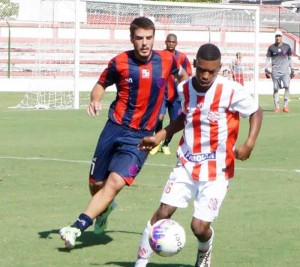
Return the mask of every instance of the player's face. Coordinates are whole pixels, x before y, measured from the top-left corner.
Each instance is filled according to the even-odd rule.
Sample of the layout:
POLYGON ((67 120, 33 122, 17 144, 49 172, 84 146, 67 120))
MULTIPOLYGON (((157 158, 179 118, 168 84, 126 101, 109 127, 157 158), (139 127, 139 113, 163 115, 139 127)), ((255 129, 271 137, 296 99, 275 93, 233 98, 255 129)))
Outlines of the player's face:
POLYGON ((195 69, 196 67, 196 75, 195 73, 196 84, 194 84, 195 89, 198 91, 205 91, 209 89, 209 88, 212 84, 220 71, 221 65, 220 59, 212 61, 209 61, 201 59, 197 59, 196 62, 195 69))
POLYGON ((165 40, 166 48, 167 50, 173 53, 174 52, 177 45, 177 41, 176 38, 175 38, 171 36, 172 37, 168 37, 166 41, 165 40))
POLYGON ((282 41, 282 36, 280 35, 276 35, 275 38, 275 42, 276 44, 280 44, 282 41))
POLYGON ((148 29, 138 28, 135 32, 134 36, 131 37, 131 41, 134 47, 135 56, 140 60, 142 61, 146 61, 151 57, 154 40, 154 33, 153 29, 148 29))

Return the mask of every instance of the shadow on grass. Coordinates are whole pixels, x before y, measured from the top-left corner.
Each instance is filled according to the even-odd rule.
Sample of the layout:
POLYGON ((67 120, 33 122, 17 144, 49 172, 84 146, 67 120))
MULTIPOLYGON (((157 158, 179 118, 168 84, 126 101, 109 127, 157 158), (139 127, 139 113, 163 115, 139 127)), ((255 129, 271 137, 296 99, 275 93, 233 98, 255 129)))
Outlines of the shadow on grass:
MULTIPOLYGON (((138 232, 117 231, 107 231, 102 234, 98 235, 94 234, 92 231, 82 232, 81 236, 76 239, 76 243, 72 250, 77 249, 80 249, 93 246, 100 245, 105 245, 114 240, 108 235, 106 234, 116 232, 120 233, 133 234, 135 234, 141 235, 142 234, 138 232)), ((59 230, 60 229, 54 229, 52 230, 40 232, 38 233, 40 238, 47 239, 52 239, 52 234, 59 235, 59 230)), ((63 252, 70 252, 71 250, 71 249, 63 247, 59 248, 58 247, 58 251, 63 252)), ((57 237, 60 238, 59 236, 57 237)), ((62 244, 63 246, 63 241, 62 244)))
MULTIPOLYGON (((162 264, 164 263, 151 263, 151 262, 147 264, 147 267, 190 267, 194 265, 181 264, 177 263, 176 264, 174 263, 170 264, 171 263, 162 264)), ((108 262, 104 264, 107 265, 112 265, 112 264, 116 266, 127 267, 132 267, 134 264, 134 262, 108 262)), ((97 264, 92 264, 93 266, 97 266, 97 264)))

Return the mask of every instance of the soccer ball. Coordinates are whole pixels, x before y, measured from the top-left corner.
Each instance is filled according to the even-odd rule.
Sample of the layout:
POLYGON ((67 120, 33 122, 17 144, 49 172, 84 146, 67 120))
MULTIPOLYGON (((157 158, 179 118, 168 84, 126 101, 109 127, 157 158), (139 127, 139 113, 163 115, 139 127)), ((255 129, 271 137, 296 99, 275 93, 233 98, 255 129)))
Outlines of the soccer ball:
POLYGON ((151 247, 154 252, 160 256, 167 257, 172 256, 180 252, 184 246, 186 241, 186 237, 184 228, 180 224, 173 220, 169 219, 163 219, 156 222, 152 227, 149 234, 149 242, 151 247))

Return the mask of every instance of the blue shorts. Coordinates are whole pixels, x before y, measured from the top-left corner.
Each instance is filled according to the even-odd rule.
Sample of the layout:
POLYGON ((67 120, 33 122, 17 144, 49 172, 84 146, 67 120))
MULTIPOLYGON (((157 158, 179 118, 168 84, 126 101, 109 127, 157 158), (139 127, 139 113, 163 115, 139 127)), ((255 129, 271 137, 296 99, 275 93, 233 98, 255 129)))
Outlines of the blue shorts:
POLYGON ((162 105, 161 107, 160 114, 166 115, 166 111, 168 108, 168 113, 170 120, 170 121, 174 121, 180 114, 182 112, 181 107, 181 103, 179 99, 177 97, 177 99, 173 101, 169 101, 165 100, 162 105))
POLYGON ((96 182, 105 181, 108 177, 110 172, 115 172, 121 176, 126 182, 128 186, 133 182, 136 176, 140 171, 148 156, 148 152, 140 151, 137 147, 138 143, 143 137, 152 135, 154 133, 148 132, 143 132, 129 129, 108 120, 98 140, 91 166, 89 176, 90 182, 96 182))

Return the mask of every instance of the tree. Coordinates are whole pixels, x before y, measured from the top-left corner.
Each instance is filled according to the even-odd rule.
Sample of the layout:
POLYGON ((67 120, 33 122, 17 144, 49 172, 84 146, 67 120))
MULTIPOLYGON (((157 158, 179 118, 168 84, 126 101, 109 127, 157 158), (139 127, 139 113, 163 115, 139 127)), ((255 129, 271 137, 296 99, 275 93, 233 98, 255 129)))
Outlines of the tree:
POLYGON ((19 10, 19 5, 15 3, 11 3, 11 1, 9 0, 0 0, 0 20, 4 20, 15 19, 18 14, 19 10))

